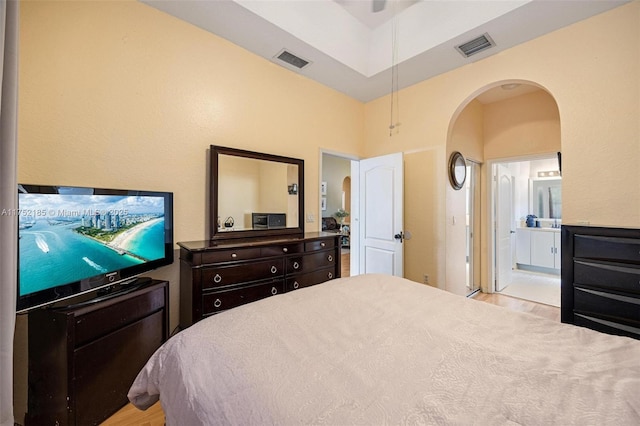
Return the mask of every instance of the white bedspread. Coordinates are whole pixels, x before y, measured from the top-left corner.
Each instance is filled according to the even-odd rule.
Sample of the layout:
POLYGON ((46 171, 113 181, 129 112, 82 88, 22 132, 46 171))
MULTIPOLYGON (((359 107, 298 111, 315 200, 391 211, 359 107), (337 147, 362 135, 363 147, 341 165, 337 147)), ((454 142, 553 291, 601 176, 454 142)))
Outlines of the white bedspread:
POLYGON ((130 388, 129 399, 142 410, 160 399, 168 425, 188 426, 229 424, 242 425, 293 424, 361 425, 407 424, 488 425, 640 425, 640 341, 567 325, 465 298, 403 279, 380 275, 367 275, 340 279, 244 305, 202 321, 174 336, 155 353, 130 388))

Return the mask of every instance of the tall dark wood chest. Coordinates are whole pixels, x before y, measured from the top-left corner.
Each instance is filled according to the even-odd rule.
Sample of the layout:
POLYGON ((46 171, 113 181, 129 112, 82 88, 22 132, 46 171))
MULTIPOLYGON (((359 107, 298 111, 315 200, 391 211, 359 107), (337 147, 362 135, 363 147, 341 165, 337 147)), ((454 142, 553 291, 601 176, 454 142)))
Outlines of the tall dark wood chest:
POLYGON ((562 225, 561 316, 562 322, 583 326, 607 333, 627 336, 640 339, 640 229, 587 226, 562 225))

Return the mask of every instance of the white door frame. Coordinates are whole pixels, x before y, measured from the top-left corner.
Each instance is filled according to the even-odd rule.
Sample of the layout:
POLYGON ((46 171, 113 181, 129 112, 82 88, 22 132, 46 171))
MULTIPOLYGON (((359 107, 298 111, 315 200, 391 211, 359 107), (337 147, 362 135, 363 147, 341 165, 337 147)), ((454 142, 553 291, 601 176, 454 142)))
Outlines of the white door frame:
MULTIPOLYGON (((351 189, 350 226, 350 275, 359 275, 359 227, 359 208, 359 174, 354 175, 353 171, 355 162, 355 167, 357 167, 361 158, 353 155, 320 148, 319 153, 319 177, 318 182, 322 182, 323 164, 323 157, 325 154, 345 159, 351 161, 352 176, 351 177, 351 189)), ((319 224, 318 228, 321 232, 322 210, 321 201, 322 195, 318 190, 318 214, 317 219, 319 224)))
POLYGON ((498 159, 488 160, 484 163, 486 166, 487 191, 486 198, 488 207, 489 219, 487 226, 487 234, 490 239, 489 250, 487 250, 487 265, 489 269, 489 277, 490 281, 487 290, 491 293, 496 292, 496 250, 497 246, 496 239, 496 221, 495 206, 496 198, 495 194, 496 190, 496 186, 493 177, 493 164, 520 162, 526 161, 545 160, 551 159, 557 157, 557 153, 550 153, 536 154, 498 159))
POLYGON ((468 258, 467 262, 469 269, 467 273, 467 297, 481 290, 481 263, 482 259, 480 252, 482 234, 481 229, 481 177, 482 163, 476 161, 471 159, 467 159, 467 164, 469 172, 467 177, 468 181, 465 184, 465 190, 468 191, 467 195, 468 209, 468 223, 470 235, 467 241, 468 258))

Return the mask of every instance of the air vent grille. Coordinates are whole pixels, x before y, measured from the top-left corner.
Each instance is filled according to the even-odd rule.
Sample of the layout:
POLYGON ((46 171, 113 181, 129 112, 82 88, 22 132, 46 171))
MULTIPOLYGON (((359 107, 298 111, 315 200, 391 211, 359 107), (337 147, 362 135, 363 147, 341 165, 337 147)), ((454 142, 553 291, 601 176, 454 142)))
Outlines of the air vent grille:
POLYGON ((456 45, 456 49, 465 57, 469 57, 475 54, 495 46, 495 43, 487 33, 486 33, 481 36, 457 46, 456 45))
POLYGON ((282 50, 276 57, 278 59, 284 62, 297 68, 301 69, 309 64, 311 62, 297 56, 286 50, 282 50))

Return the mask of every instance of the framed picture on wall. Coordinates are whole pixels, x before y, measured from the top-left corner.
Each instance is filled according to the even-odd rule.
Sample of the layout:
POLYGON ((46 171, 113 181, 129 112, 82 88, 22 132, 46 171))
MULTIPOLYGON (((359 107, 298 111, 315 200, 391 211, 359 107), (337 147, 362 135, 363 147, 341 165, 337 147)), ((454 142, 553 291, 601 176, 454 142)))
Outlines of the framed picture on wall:
POLYGON ((321 182, 321 195, 327 195, 327 183, 328 182, 325 181, 321 182))
POLYGON ((323 211, 327 209, 327 201, 326 197, 322 197, 321 200, 321 210, 323 210, 323 211))

